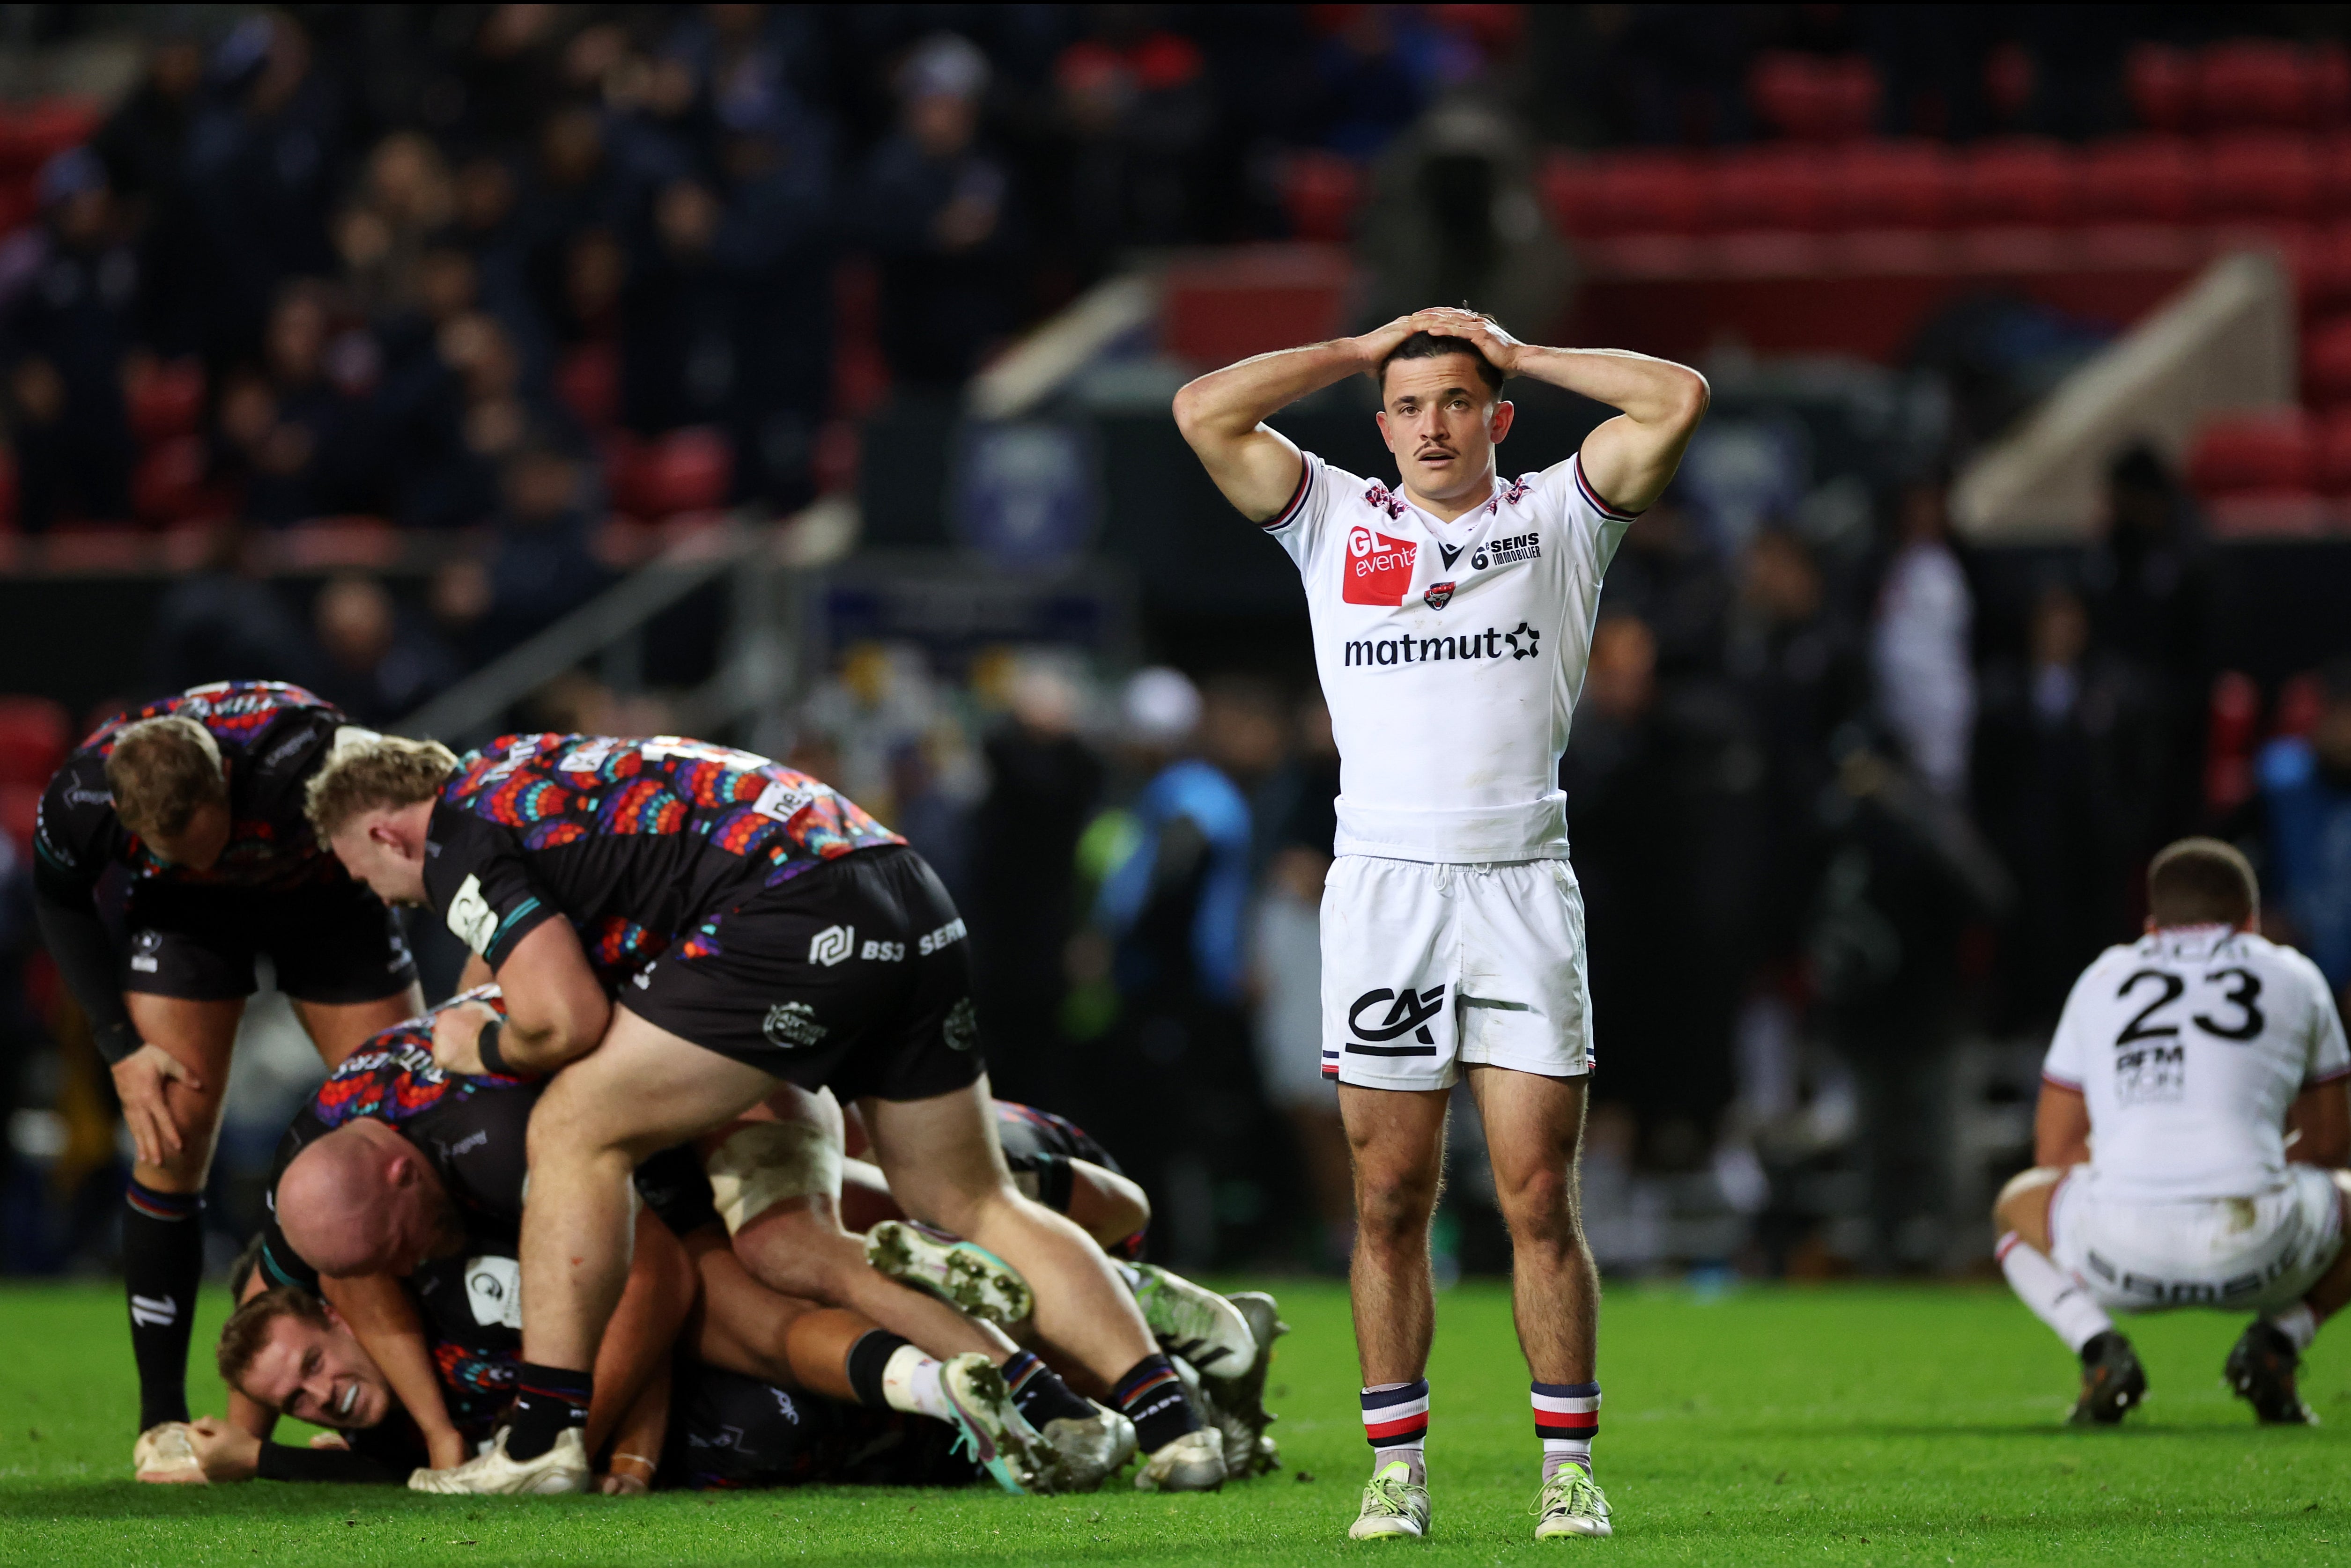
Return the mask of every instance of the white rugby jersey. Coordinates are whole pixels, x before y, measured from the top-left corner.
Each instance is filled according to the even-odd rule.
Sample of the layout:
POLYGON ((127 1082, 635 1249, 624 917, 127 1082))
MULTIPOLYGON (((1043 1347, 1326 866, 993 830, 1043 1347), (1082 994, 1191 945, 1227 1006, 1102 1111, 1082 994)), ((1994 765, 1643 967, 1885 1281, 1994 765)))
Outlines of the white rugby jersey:
POLYGON ((2351 1052, 2327 982, 2312 961, 2293 950, 2220 925, 2168 928, 2105 952, 2080 977, 2069 996, 2043 1065, 2048 1081, 2084 1093, 2091 1123, 2093 1159, 2102 1191, 2150 1202, 2251 1196, 2277 1185, 2286 1169, 2283 1121, 2289 1105, 2307 1085, 2351 1076, 2351 1052))
POLYGON ((1578 458, 1497 486, 1486 504, 1447 524, 1409 504, 1399 490, 1339 471, 1307 452, 1297 493, 1266 528, 1298 563, 1307 593, 1321 680, 1342 762, 1336 852, 1433 862, 1479 863, 1567 857, 1564 798, 1556 775, 1584 674, 1603 575, 1634 515, 1607 507, 1582 478, 1578 458))

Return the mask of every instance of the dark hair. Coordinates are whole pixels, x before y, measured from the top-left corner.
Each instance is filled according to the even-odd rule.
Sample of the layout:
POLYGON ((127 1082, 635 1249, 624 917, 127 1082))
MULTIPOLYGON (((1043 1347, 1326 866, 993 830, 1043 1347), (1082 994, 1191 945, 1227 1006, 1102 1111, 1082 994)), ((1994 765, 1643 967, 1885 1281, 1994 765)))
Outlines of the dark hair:
POLYGON ((288 1285, 268 1289, 241 1304, 225 1323, 216 1353, 217 1366, 223 1381, 236 1388, 269 1337, 274 1324, 287 1316, 323 1328, 329 1324, 324 1305, 318 1297, 298 1287, 288 1285))
POLYGON ((2177 840, 2156 854, 2147 872, 2148 916, 2156 927, 2209 924, 2240 925, 2249 919, 2259 906, 2258 880, 2251 864, 2238 849, 2218 839, 2198 836, 2177 840))
POLYGON ((1476 364, 1478 375, 1492 391, 1499 392, 1504 384, 1504 374, 1490 363, 1473 342, 1465 338, 1420 331, 1408 336, 1381 360, 1376 377, 1384 392, 1386 370, 1398 359, 1434 358, 1456 354, 1468 356, 1476 364))

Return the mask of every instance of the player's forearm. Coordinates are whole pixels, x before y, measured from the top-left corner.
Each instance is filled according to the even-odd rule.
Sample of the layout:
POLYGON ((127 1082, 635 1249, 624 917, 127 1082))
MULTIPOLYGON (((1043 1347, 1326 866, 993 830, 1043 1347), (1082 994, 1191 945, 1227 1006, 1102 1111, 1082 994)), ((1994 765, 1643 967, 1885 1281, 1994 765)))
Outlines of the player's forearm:
POLYGON ((385 1274, 320 1279, 320 1290, 382 1372, 387 1383, 416 1425, 436 1463, 447 1462, 448 1453, 462 1453, 463 1442, 449 1417, 438 1371, 424 1334, 422 1318, 400 1281, 385 1274))
POLYGON ((1638 424, 1684 431, 1694 428, 1706 410, 1710 392, 1705 378, 1689 367, 1626 350, 1553 348, 1528 345, 1520 348, 1515 373, 1565 389, 1617 409, 1638 424))
POLYGON ((120 990, 114 944, 86 889, 78 898, 44 878, 37 878, 34 895, 36 917, 45 944, 67 988, 89 1020, 95 1044, 109 1064, 119 1062, 138 1048, 140 1042, 120 990))
POLYGON ((1194 379, 1177 392, 1173 409, 1180 431, 1196 449, 1242 439, 1279 409, 1324 387, 1373 368, 1362 338, 1342 338, 1257 356, 1194 379))

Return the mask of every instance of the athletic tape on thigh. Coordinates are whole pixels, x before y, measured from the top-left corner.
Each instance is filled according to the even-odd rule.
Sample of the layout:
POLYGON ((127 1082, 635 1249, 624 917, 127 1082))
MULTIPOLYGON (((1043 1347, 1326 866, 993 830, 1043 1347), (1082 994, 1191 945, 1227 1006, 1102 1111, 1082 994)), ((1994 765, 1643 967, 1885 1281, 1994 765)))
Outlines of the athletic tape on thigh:
POLYGON ((825 1128, 808 1125, 761 1122, 741 1126, 705 1159, 716 1207, 732 1234, 778 1203, 810 1196, 840 1197, 842 1175, 842 1148, 825 1128))

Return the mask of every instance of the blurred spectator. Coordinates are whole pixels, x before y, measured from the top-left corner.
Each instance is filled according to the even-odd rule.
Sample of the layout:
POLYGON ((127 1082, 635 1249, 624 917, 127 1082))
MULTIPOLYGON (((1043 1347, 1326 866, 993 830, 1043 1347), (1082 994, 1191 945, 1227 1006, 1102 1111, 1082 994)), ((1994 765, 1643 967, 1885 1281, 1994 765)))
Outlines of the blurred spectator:
POLYGON ((1532 154, 1522 131, 1483 105, 1463 102, 1437 106, 1388 147, 1376 171, 1374 201, 1363 224, 1363 253, 1374 276, 1364 318, 1384 321, 1420 308, 1431 301, 1468 301, 1523 336, 1540 339, 1561 317, 1570 276, 1569 256, 1539 207, 1533 183, 1532 154))
POLYGON ((2138 445, 2117 458, 2108 471, 2103 534, 2085 559, 2085 580, 2097 645, 2133 663, 2148 689, 2159 731, 2162 774, 2156 782, 2148 850, 2199 826, 2205 718, 2212 680, 2210 562, 2191 500, 2153 450, 2138 445))
POLYGON ((1606 587, 1609 608, 1636 617, 1647 630, 1655 646, 1656 668, 1671 677, 1719 669, 1721 635, 1732 589, 1719 562, 1688 513, 1669 495, 1649 509, 1631 526, 1609 570, 1606 587))
POLYGON ((1973 602, 1965 574, 1949 543, 1945 492, 1941 483, 1923 483, 1908 486, 1898 502, 1898 542, 1880 589, 1871 641, 1878 710, 1922 784, 1950 800, 1964 798, 1976 703, 1971 647, 1973 602))
POLYGON ((916 387, 955 387, 969 375, 986 349, 1015 326, 1008 172, 978 141, 981 102, 990 74, 987 58, 967 39, 938 33, 920 43, 900 68, 897 83, 902 107, 901 128, 872 152, 861 180, 864 234, 881 265, 881 344, 893 378, 916 387))
POLYGON ((140 236, 141 336, 150 348, 173 357, 203 346, 207 306, 197 253, 202 230, 183 179, 190 134, 204 75, 204 54, 191 16, 168 9, 154 16, 159 34, 152 43, 142 78, 96 136, 91 145, 106 164, 110 185, 126 210, 126 231, 140 236))
POLYGON ((695 424, 726 424, 735 402, 738 365, 734 332, 735 288, 712 256, 724 211, 716 195, 698 180, 679 179, 662 189, 653 205, 653 238, 640 265, 631 270, 622 304, 622 411, 625 421, 640 433, 652 434, 695 424))
POLYGON ((1976 814, 2020 885, 2006 956, 2012 1021, 2035 1027, 2053 1025, 2074 979, 2090 960, 2131 929, 2135 877, 2156 845, 2149 830, 2162 783, 2161 718, 2135 667, 2092 644, 2090 619, 2081 599, 2068 587, 2044 590, 2032 615, 2027 659, 2004 661, 1987 670, 1975 761, 1976 814))
POLYGON ((6 366, 23 524, 35 532, 68 518, 120 522, 131 517, 127 483, 134 453, 123 403, 122 378, 137 327, 139 265, 134 250, 120 237, 103 162, 87 148, 76 148, 51 158, 38 179, 43 223, 0 244, 0 362, 6 366))
POLYGON ((313 660, 299 625, 272 586, 254 569, 256 554, 251 535, 240 524, 224 522, 208 525, 204 554, 196 569, 177 578, 158 603, 146 654, 144 680, 148 691, 169 692, 222 680, 283 680, 304 683, 311 677, 313 660))
POLYGON ((313 688, 362 724, 386 728, 416 710, 454 679, 455 669, 446 652, 418 627, 407 624, 393 598, 378 578, 348 572, 332 578, 320 589, 313 607, 313 632, 322 656, 313 688))
POLYGON ((1202 158, 1217 129, 1217 105, 1199 46, 1181 34, 1147 28, 1144 11, 1104 13, 1105 35, 1069 45, 1055 63, 1053 74, 1062 137, 1051 175, 1050 223, 1066 234, 1074 286, 1083 287, 1103 275, 1124 246, 1181 244, 1203 235, 1210 193, 1202 189, 1202 158))
POLYGON ((486 661, 548 628, 600 592, 610 581, 610 572, 591 552, 590 521, 581 500, 582 475, 573 457, 550 444, 521 445, 503 469, 504 506, 493 521, 493 544, 487 564, 488 599, 475 641, 475 657, 486 661))
POLYGON ((1081 694, 1069 672, 1057 663, 1031 655, 1014 677, 1009 712, 983 741, 988 786, 972 815, 969 904, 979 1001, 987 1036, 991 1075, 1004 1096, 1053 1105, 1060 1092, 1061 1007, 1068 988, 1062 956, 1077 924, 1075 867, 1079 837, 1099 805, 1103 781, 1102 763, 1078 734, 1081 694))
POLYGON ((321 516, 388 511, 381 438, 372 400, 381 364, 373 338, 360 330, 337 331, 327 290, 313 282, 289 284, 272 310, 264 343, 265 376, 242 379, 224 407, 223 426, 246 470, 246 514, 255 522, 280 525, 321 516))
POLYGON ((1415 119, 1426 100, 1426 87, 1399 33, 1418 36, 1418 23, 1404 7, 1362 5, 1331 9, 1336 26, 1316 52, 1309 89, 1315 97, 1324 146, 1358 160, 1373 157, 1404 126, 1415 119))
POLYGON ((1322 1075, 1319 908, 1334 846, 1339 762, 1327 708, 1317 695, 1298 710, 1298 748, 1280 782, 1271 851, 1256 912, 1251 949, 1256 1009, 1256 1061, 1269 1104, 1288 1121, 1311 1193, 1317 1227, 1315 1261, 1323 1270, 1343 1270, 1353 1247, 1353 1212, 1350 1155, 1333 1087, 1322 1075))
POLYGON ((2307 738, 2285 737, 2270 743, 2260 757, 2261 797, 2266 819, 2267 852, 2264 891, 2269 908, 2284 916, 2281 932, 2316 961, 2347 1007, 2351 1009, 2351 656, 2333 660, 2322 672, 2324 705, 2307 738))

